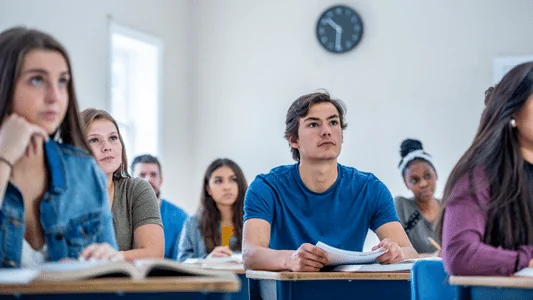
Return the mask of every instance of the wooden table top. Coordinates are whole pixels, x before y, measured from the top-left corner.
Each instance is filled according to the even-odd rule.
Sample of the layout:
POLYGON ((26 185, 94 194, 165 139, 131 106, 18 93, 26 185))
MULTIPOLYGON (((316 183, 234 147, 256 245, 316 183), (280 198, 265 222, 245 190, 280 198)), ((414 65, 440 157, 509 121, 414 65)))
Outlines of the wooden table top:
POLYGON ((246 278, 257 279, 275 280, 286 281, 311 280, 410 280, 410 272, 392 272, 388 273, 372 272, 282 272, 260 271, 252 271, 250 270, 246 272, 246 278))
POLYGON ((470 286, 480 286, 499 287, 520 288, 529 289, 533 289, 533 278, 531 277, 507 276, 509 277, 501 276, 451 276, 449 281, 451 285, 470 286))
POLYGON ((219 276, 215 278, 197 277, 192 276, 180 277, 162 277, 142 279, 114 278, 108 278, 73 281, 34 281, 28 284, 0 284, 0 294, 46 294, 69 293, 89 293, 112 292, 219 292, 235 292, 239 291, 241 287, 241 283, 237 276, 229 272, 226 276, 219 276))

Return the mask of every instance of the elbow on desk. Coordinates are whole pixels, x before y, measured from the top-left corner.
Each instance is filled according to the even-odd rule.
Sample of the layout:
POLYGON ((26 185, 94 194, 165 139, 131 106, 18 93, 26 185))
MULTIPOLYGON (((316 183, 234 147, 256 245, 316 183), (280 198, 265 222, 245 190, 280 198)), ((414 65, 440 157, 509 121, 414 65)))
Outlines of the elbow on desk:
POLYGON ((243 250, 242 256, 244 268, 246 270, 252 270, 254 269, 253 260, 253 250, 249 248, 243 250))

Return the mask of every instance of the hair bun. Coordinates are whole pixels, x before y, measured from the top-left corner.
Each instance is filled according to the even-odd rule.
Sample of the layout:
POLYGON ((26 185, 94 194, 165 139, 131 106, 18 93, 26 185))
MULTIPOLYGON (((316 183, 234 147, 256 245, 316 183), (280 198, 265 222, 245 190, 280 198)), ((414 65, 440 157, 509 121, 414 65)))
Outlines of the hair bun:
POLYGON ((403 158, 410 153, 417 150, 423 150, 423 146, 421 142, 419 140, 413 139, 406 139, 401 143, 400 150, 400 154, 402 158, 403 158))

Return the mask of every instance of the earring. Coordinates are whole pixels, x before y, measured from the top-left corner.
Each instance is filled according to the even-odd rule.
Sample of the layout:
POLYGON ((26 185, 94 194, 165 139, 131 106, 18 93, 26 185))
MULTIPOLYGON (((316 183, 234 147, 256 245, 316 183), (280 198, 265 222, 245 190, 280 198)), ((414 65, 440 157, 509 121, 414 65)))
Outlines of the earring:
POLYGON ((513 117, 510 122, 511 126, 515 127, 516 125, 516 121, 513 117))

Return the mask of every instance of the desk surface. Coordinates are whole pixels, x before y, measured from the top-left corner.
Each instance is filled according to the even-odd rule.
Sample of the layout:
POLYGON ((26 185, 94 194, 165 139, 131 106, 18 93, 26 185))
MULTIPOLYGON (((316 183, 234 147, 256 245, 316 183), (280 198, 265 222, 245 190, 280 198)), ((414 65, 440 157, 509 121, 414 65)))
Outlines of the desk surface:
POLYGON ((281 272, 259 271, 246 271, 246 277, 251 279, 266 280, 292 281, 297 280, 410 280, 410 273, 408 272, 389 273, 369 272, 365 273, 361 272, 281 272))
POLYGON ((111 292, 213 292, 234 292, 239 291, 241 284, 236 275, 230 273, 226 276, 220 276, 215 278, 189 277, 163 277, 143 279, 139 280, 124 278, 108 278, 74 281, 34 281, 29 284, 4 284, 0 285, 0 294, 47 294, 70 293, 88 293, 111 292))
POLYGON ((511 276, 507 277, 499 276, 451 276, 449 281, 451 285, 470 286, 477 286, 500 287, 518 288, 527 289, 533 289, 533 278, 529 277, 525 277, 511 276))

